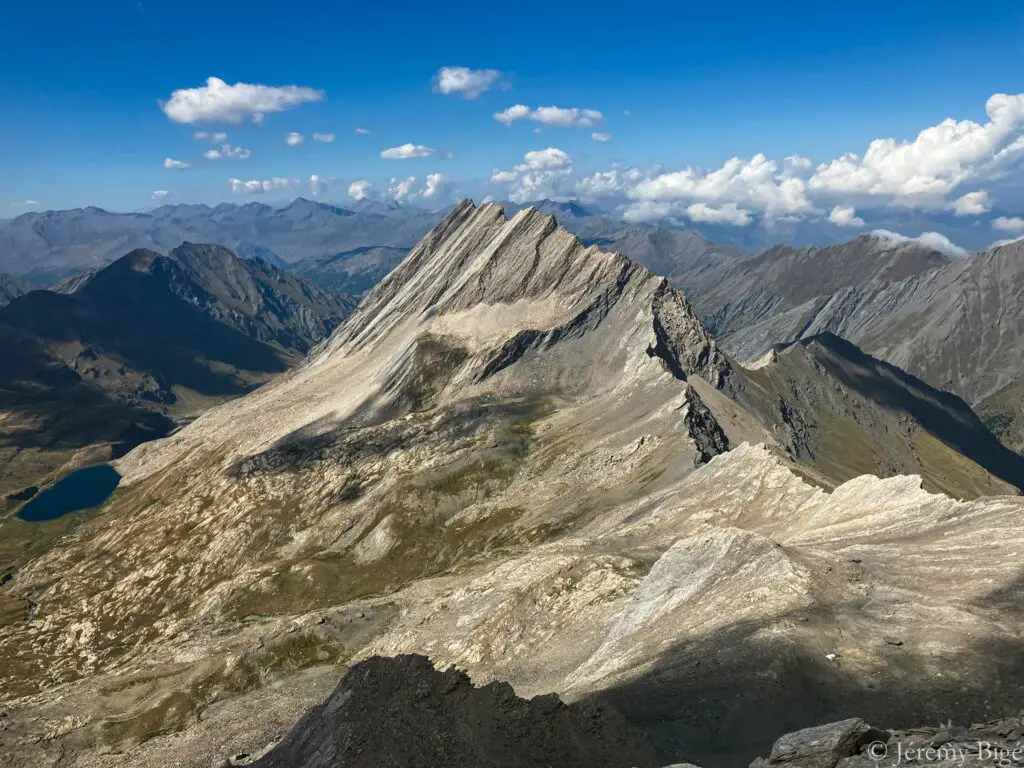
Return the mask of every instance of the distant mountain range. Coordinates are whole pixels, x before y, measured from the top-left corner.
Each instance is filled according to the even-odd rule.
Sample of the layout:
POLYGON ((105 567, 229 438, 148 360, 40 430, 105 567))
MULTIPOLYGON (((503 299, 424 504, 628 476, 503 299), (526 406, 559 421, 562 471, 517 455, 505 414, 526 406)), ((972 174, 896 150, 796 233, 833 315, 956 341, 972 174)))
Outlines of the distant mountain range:
POLYGON ((292 263, 289 267, 291 271, 317 284, 333 290, 359 295, 366 293, 402 261, 410 249, 388 246, 365 246, 340 253, 308 258, 292 263))
POLYGON ((0 310, 0 408, 7 416, 0 431, 0 450, 10 462, 21 462, 16 449, 24 446, 26 429, 45 437, 57 460, 93 443, 129 442, 136 424, 145 421, 149 432, 169 429, 168 417, 188 416, 215 402, 244 393, 287 369, 334 329, 354 309, 355 299, 309 283, 262 260, 241 260, 220 246, 183 244, 165 256, 150 250, 135 250, 106 267, 64 287, 66 292, 38 290, 24 294, 0 310))
POLYGON ((356 211, 299 198, 282 209, 256 202, 239 205, 165 205, 148 212, 112 213, 93 207, 63 211, 27 213, 0 224, 0 270, 42 284, 51 284, 66 276, 103 267, 131 250, 142 248, 165 252, 186 242, 214 243, 228 248, 245 258, 256 256, 277 265, 309 258, 326 256, 366 246, 410 247, 438 221, 439 214, 416 208, 388 208, 366 204, 356 211))

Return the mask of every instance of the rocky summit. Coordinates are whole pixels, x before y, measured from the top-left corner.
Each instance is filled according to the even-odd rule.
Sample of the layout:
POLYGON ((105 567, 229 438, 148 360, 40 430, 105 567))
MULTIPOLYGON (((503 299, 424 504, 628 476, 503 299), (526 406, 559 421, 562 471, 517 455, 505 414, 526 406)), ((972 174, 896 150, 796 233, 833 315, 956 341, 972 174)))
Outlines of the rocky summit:
POLYGON ((733 767, 770 753, 769 763, 828 768, 862 754, 867 725, 814 737, 813 760, 799 741, 771 750, 780 734, 859 717, 889 731, 938 722, 986 722, 1017 713, 1023 683, 1020 461, 997 442, 967 404, 828 334, 773 350, 754 363, 739 364, 718 346, 678 288, 624 256, 585 245, 542 212, 528 207, 509 219, 499 205, 464 202, 454 208, 302 363, 249 395, 213 408, 171 436, 140 446, 115 463, 124 480, 109 501, 10 573, 0 634, 0 688, 4 695, 0 755, 16 766, 208 766, 259 754, 262 765, 405 765, 398 730, 446 765, 518 765, 509 754, 523 744, 551 765, 662 765, 681 761, 733 767))
POLYGON ((556 695, 539 696, 529 701, 519 698, 507 683, 494 682, 477 689, 464 673, 453 670, 438 673, 424 656, 407 655, 389 659, 376 657, 356 664, 323 705, 309 712, 289 735, 262 757, 250 763, 255 768, 331 768, 342 765, 357 768, 384 768, 416 765, 425 768, 504 768, 545 766, 549 768, 619 768, 623 766, 651 767, 659 765, 656 750, 615 712, 600 704, 563 704, 556 695))

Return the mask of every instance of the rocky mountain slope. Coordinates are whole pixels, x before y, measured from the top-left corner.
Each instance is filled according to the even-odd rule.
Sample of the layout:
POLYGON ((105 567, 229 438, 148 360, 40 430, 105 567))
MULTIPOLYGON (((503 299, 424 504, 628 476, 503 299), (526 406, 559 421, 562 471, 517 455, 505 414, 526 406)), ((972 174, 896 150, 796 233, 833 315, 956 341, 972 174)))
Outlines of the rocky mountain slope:
POLYGON ((744 369, 747 386, 736 398, 757 413, 770 414, 775 420, 775 434, 790 456, 829 479, 844 481, 865 473, 886 477, 895 474, 921 474, 925 488, 958 497, 1006 492, 1004 484, 976 473, 975 465, 1019 488, 1024 474, 1024 458, 1007 449, 964 401, 865 353, 839 337, 825 333, 771 351, 744 369))
POLYGON ((493 683, 477 689, 465 674, 454 670, 437 672, 425 657, 408 655, 391 659, 373 658, 355 665, 323 705, 309 713, 277 748, 251 765, 261 768, 333 768, 340 765, 355 768, 416 765, 425 768, 517 768, 577 768, 584 765, 595 768, 652 767, 660 765, 655 749, 616 713, 600 705, 565 705, 555 695, 526 700, 517 697, 508 683, 493 683))
POLYGON ((0 224, 0 270, 48 285, 70 275, 101 268, 135 248, 166 252, 186 242, 216 243, 247 257, 255 255, 272 263, 326 256, 365 246, 410 247, 438 221, 439 215, 418 209, 403 209, 403 216, 393 216, 378 212, 357 212, 300 198, 281 209, 255 202, 242 205, 166 205, 147 212, 120 214, 93 208, 27 213, 0 224))
MULTIPOLYGON (((149 251, 134 251, 93 275, 70 294, 34 290, 0 310, 2 373, 4 425, 1 429, 4 459, 21 467, 27 458, 20 449, 48 446, 59 464, 73 451, 130 431, 137 421, 166 424, 166 419, 143 417, 140 412, 149 411, 184 417, 211 403, 246 392, 285 370, 339 324, 355 304, 350 298, 313 285, 261 261, 242 261, 221 247, 185 244, 165 256, 149 251)), ((12 484, 25 479, 11 466, 12 484)))
POLYGON ((244 398, 214 408, 168 438, 141 446, 116 463, 124 482, 104 508, 83 517, 71 534, 23 564, 4 586, 10 619, 0 628, 0 686, 9 712, 0 753, 15 764, 101 766, 132 764, 207 766, 228 754, 256 753, 329 695, 342 666, 375 656, 422 653, 441 670, 456 665, 480 683, 507 679, 520 697, 555 692, 571 702, 613 706, 667 758, 738 764, 766 751, 779 733, 864 712, 881 725, 997 717, 1020 706, 1021 499, 996 472, 1015 478, 966 406, 828 336, 784 350, 752 367, 739 366, 720 349, 670 282, 622 256, 584 245, 535 209, 507 219, 499 206, 458 205, 300 366, 244 398), (960 500, 922 488, 922 483, 973 498, 960 500))
POLYGON ((335 291, 356 295, 362 295, 369 291, 403 260, 409 249, 383 246, 367 246, 339 253, 303 259, 292 264, 290 270, 313 283, 335 291))
MULTIPOLYGON (((940 253, 914 242, 900 243, 866 234, 846 243, 823 248, 795 248, 788 246, 775 246, 751 257, 719 263, 702 283, 691 281, 688 287, 696 306, 709 329, 723 339, 732 339, 743 330, 770 321, 778 334, 782 322, 789 323, 791 330, 768 343, 787 342, 815 332, 836 330, 827 324, 815 323, 815 315, 838 294, 858 294, 948 265, 950 261, 940 253)), ((736 353, 745 359, 760 354, 766 347, 733 344, 736 353)))
MULTIPOLYGON (((140 442, 164 435, 174 427, 174 422, 145 403, 121 400, 73 370, 59 354, 38 337, 0 321, 0 499, 27 486, 39 483, 59 467, 78 458, 84 461, 122 454, 140 442), (88 449, 92 446, 101 447, 94 453, 88 449)), ((0 569, 8 562, 5 554, 0 559, 0 569)))
POLYGON ((978 253, 966 260, 949 262, 940 254, 913 243, 894 244, 891 240, 868 236, 829 249, 773 249, 713 277, 717 287, 702 284, 691 291, 697 311, 729 351, 742 359, 755 357, 774 345, 830 331, 862 347, 866 352, 902 368, 938 388, 948 390, 975 404, 1014 384, 1024 372, 1024 318, 1018 298, 1024 287, 1024 240, 978 253))
MULTIPOLYGON (((586 714, 579 704, 567 707, 552 695, 525 701, 516 697, 507 684, 497 683, 475 690, 465 675, 454 671, 436 672, 425 657, 403 656, 394 658, 376 657, 357 664, 322 706, 311 711, 263 758, 239 754, 226 761, 230 765, 323 767, 339 765, 418 766, 603 766, 626 768, 657 764, 650 747, 640 736, 623 727, 617 713, 604 707, 586 714)), ((866 768, 879 765, 890 768, 906 764, 974 765, 1005 768, 1020 761, 1024 723, 1018 716, 982 724, 927 726, 891 731, 872 726, 858 717, 806 728, 779 736, 767 754, 750 762, 750 768, 866 768)), ((688 763, 665 768, 685 768, 688 763)))
POLYGON ((23 281, 10 275, 0 273, 0 307, 4 306, 30 290, 30 287, 23 281))
POLYGON ((694 233, 642 229, 609 245, 670 278, 688 294, 698 315, 727 351, 740 359, 755 359, 773 346, 830 332, 848 339, 876 357, 900 367, 936 387, 956 393, 979 408, 1007 445, 1019 450, 1022 444, 1024 353, 1020 337, 1021 264, 1024 260, 1024 240, 983 251, 966 260, 951 262, 942 254, 914 241, 899 242, 887 237, 865 236, 827 248, 776 246, 751 257, 703 244, 694 233))

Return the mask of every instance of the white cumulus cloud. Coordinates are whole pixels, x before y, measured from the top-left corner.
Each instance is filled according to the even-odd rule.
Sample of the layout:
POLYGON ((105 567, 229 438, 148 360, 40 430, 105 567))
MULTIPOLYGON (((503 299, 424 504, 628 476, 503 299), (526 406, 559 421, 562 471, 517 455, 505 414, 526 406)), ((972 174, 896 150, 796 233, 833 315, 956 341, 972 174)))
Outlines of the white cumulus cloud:
POLYGON ((512 122, 529 117, 531 111, 529 107, 524 105, 514 105, 502 111, 494 114, 494 119, 507 125, 511 125, 512 122))
POLYGON ((510 183, 516 181, 519 175, 514 171, 504 171, 496 169, 492 173, 490 180, 495 183, 510 183))
POLYGON ((589 200, 594 200, 618 195, 647 176, 644 172, 636 168, 622 169, 615 167, 608 171, 595 172, 589 176, 578 180, 575 184, 575 190, 579 196, 589 200))
POLYGON ((166 198, 171 195, 171 192, 167 190, 154 190, 151 194, 152 199, 159 200, 166 198))
POLYGON ((335 135, 332 133, 314 133, 312 137, 314 141, 325 143, 332 143, 335 139, 335 135))
POLYGON ((548 127, 592 127, 600 124, 604 119, 604 115, 599 110, 575 108, 562 108, 554 106, 540 107, 533 109, 525 105, 517 104, 493 115, 494 119, 507 125, 511 125, 515 121, 528 119, 548 127))
POLYGON ((957 199, 951 204, 956 216, 963 216, 980 215, 986 213, 990 210, 989 204, 988 193, 983 190, 966 194, 957 199))
POLYGON ((529 151, 524 155, 523 162, 508 171, 495 170, 490 178, 493 183, 509 184, 509 199, 516 203, 557 196, 561 186, 569 181, 573 169, 572 158, 560 148, 549 147, 545 149, 529 151))
POLYGON ((677 208, 673 203, 662 203, 650 201, 641 201, 630 205, 623 213, 623 219, 628 222, 635 223, 652 222, 671 218, 680 214, 677 208))
POLYGON ((560 149, 551 147, 541 150, 528 151, 524 156, 524 165, 516 168, 521 171, 525 165, 526 168, 539 169, 547 169, 564 168, 571 165, 572 161, 567 153, 560 149))
POLYGON ((1002 216, 992 220, 992 229, 1005 232, 1024 232, 1024 218, 1020 217, 1008 217, 1002 216))
POLYGON ((428 157, 435 153, 433 149, 424 145, 419 145, 409 143, 380 151, 380 156, 384 159, 399 159, 422 158, 428 157))
MULTIPOLYGON (((727 159, 720 165, 625 170, 616 166, 576 180, 570 164, 541 169, 525 161, 513 168, 495 169, 490 180, 496 184, 509 185, 510 199, 522 202, 542 195, 556 197, 577 195, 623 211, 630 220, 654 221, 660 218, 691 218, 686 209, 697 204, 696 215, 740 222, 744 216, 760 219, 766 226, 807 219, 830 221, 838 226, 871 228, 889 206, 912 207, 934 212, 946 210, 964 218, 991 212, 995 198, 1004 206, 1019 206, 1024 200, 1019 178, 1024 178, 1024 93, 992 95, 985 104, 987 119, 946 119, 906 139, 882 138, 870 142, 860 154, 849 152, 816 162, 799 154, 773 160, 762 154, 727 159)), ((533 107, 518 103, 492 116, 502 124, 529 123, 539 130, 556 126, 578 126, 599 120, 600 113, 575 108, 533 107)), ((595 140, 604 135, 598 127, 590 132, 595 140)), ((958 254, 955 246, 945 251, 958 254)))
POLYGON ((392 177, 387 191, 388 195, 397 201, 400 201, 409 196, 416 181, 416 177, 410 176, 403 179, 392 177))
POLYGON ((190 164, 184 161, 173 159, 169 157, 166 157, 163 163, 164 168, 169 169, 186 169, 190 167, 190 164))
POLYGON ((465 67, 442 67, 438 72, 435 78, 434 90, 445 95, 456 94, 468 100, 476 99, 498 81, 501 75, 500 71, 493 69, 481 69, 475 70, 465 67))
POLYGON ((444 183, 448 180, 442 174, 438 173, 432 173, 427 176, 425 186, 421 193, 421 197, 429 199, 434 198, 442 191, 444 183))
POLYGON ((260 194, 279 189, 285 189, 297 187, 300 183, 298 179, 290 178, 275 177, 267 180, 253 180, 245 181, 235 178, 229 179, 233 194, 260 194))
POLYGON ((204 153, 204 158, 211 160, 217 160, 223 158, 228 158, 247 159, 251 157, 251 150, 240 146, 231 146, 226 144, 217 149, 210 149, 204 153))
POLYGON ((603 142, 607 142, 611 141, 612 137, 612 133, 602 132, 592 132, 591 137, 594 141, 603 142))
POLYGON ((174 122, 189 124, 207 122, 221 122, 238 123, 248 118, 259 124, 266 113, 281 112, 307 103, 321 101, 325 95, 321 90, 293 85, 281 86, 268 86, 241 82, 231 85, 216 77, 209 77, 205 86, 175 90, 167 101, 159 103, 165 115, 174 122))
POLYGON ((358 127, 353 131, 357 135, 364 136, 370 134, 370 131, 368 129, 358 127))
POLYGON ((939 252, 954 260, 964 259, 969 255, 966 250, 955 244, 942 234, 935 232, 925 232, 917 237, 910 237, 883 229, 877 229, 872 232, 873 235, 896 244, 914 242, 939 252))
POLYGON ((748 161, 735 157, 725 162, 721 168, 709 172, 693 168, 657 175, 641 181, 627 191, 627 196, 637 201, 658 202, 688 201, 716 204, 734 203, 748 210, 759 210, 770 217, 814 211, 814 207, 806 195, 806 183, 785 166, 781 168, 762 154, 757 154, 748 161))
POLYGON ((835 206, 830 213, 828 218, 831 223, 841 227, 861 227, 865 226, 864 220, 856 215, 856 211, 854 207, 850 206, 835 206))
POLYGON ((717 208, 704 203, 695 203, 686 207, 685 213, 692 221, 704 223, 729 224, 735 226, 744 226, 750 223, 751 219, 748 211, 741 209, 734 203, 727 203, 717 208))
POLYGON ((361 179, 351 182, 348 188, 348 196, 357 201, 367 197, 369 191, 374 185, 368 180, 361 179))
POLYGON ((862 156, 850 152, 830 162, 819 165, 809 184, 812 189, 838 194, 884 195, 909 204, 936 204, 963 182, 986 175, 998 165, 1024 154, 1024 141, 1019 140, 1024 128, 1024 95, 994 94, 986 102, 986 112, 989 119, 986 123, 948 118, 937 125, 922 130, 914 140, 874 139, 862 156))
POLYGON ((286 137, 285 142, 287 146, 298 146, 304 142, 304 137, 301 133, 295 132, 290 132, 286 137))

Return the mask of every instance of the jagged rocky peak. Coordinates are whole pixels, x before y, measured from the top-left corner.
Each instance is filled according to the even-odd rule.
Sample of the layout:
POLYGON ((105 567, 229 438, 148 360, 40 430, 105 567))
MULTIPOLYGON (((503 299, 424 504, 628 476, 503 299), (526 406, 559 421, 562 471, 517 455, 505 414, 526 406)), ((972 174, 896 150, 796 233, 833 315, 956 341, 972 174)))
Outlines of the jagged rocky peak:
POLYGON ((499 204, 490 203, 477 207, 468 199, 459 204, 366 299, 327 347, 328 355, 379 346, 384 338, 400 327, 443 336, 474 351, 491 352, 479 375, 485 378, 528 354, 587 337, 605 339, 603 362, 632 358, 630 351, 657 358, 679 379, 696 372, 718 382, 730 367, 681 294, 666 281, 623 256, 583 245, 576 236, 559 227, 554 217, 531 207, 508 219, 499 204))

